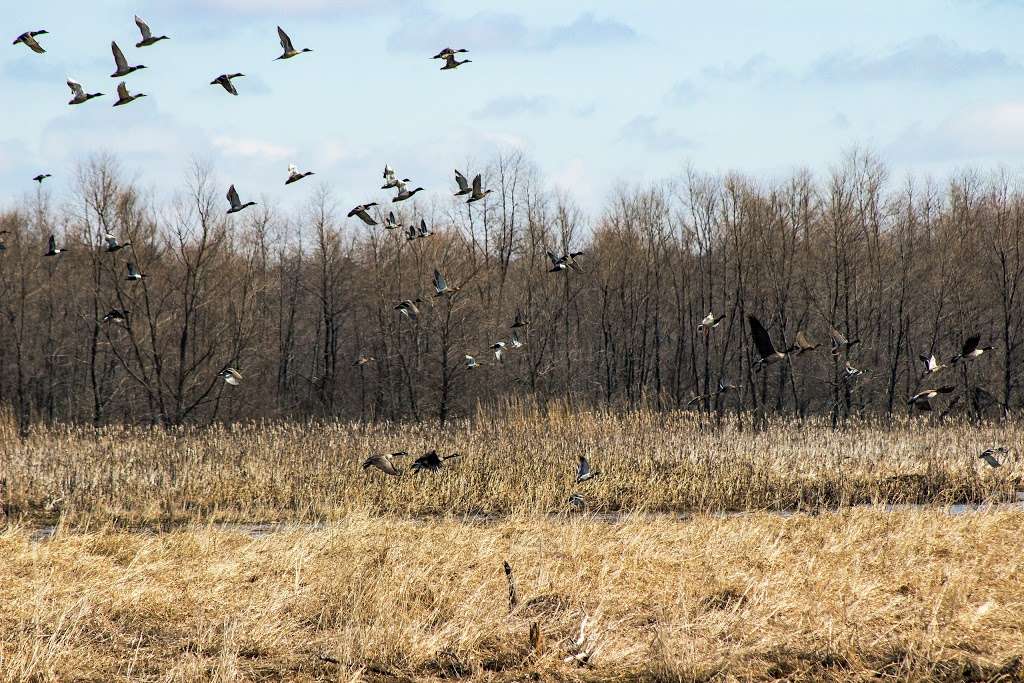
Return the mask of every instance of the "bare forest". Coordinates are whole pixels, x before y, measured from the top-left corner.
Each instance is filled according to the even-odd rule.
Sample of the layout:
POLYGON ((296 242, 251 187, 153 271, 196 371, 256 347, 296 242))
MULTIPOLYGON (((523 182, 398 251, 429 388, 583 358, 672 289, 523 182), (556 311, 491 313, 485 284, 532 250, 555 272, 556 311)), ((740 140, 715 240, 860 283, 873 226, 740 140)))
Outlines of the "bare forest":
POLYGON ((287 214, 263 202, 242 216, 225 216, 222 184, 212 169, 198 162, 166 197, 130 183, 114 158, 99 156, 82 164, 67 196, 53 197, 46 188, 1 212, 0 292, 0 399, 23 430, 38 422, 192 424, 267 418, 440 422, 473 414, 483 405, 566 401, 576 407, 673 409, 828 417, 835 425, 850 417, 907 414, 909 396, 932 385, 955 385, 926 420, 954 413, 973 419, 997 419, 1019 408, 1024 326, 1024 200, 1019 179, 1003 171, 967 172, 942 180, 893 178, 873 154, 855 151, 824 173, 797 172, 773 180, 683 170, 679 177, 648 186, 620 186, 591 216, 517 152, 492 159, 483 174, 493 194, 471 207, 434 192, 427 201, 374 207, 375 228, 348 217, 328 187, 314 188, 301 212, 287 214), (818 347, 757 371, 746 317, 757 315, 780 347, 790 345, 799 331, 818 347), (995 351, 923 379, 922 354, 946 363, 973 334, 995 351), (403 226, 425 220, 433 235, 409 239, 405 229, 384 229, 389 209, 403 226), (579 268, 552 272, 549 254, 579 253, 579 268), (828 334, 833 327, 858 343, 833 355, 828 334), (458 294, 436 297, 431 279, 436 268, 458 294), (499 362, 489 347, 515 333, 522 347, 506 349, 499 362), (131 245, 111 254, 101 244, 106 232, 131 245), (217 377, 227 367, 237 368, 244 380, 232 387, 217 377), (724 319, 706 334, 697 327, 709 311, 724 319), (403 299, 418 302, 415 320, 394 309, 403 299), (67 253, 43 257, 51 233, 67 253), (130 260, 145 277, 135 282, 124 278, 130 260), (720 380, 736 385, 736 391, 717 393, 720 380), (104 319, 113 310, 126 312, 124 321, 104 319), (865 373, 849 378, 845 363, 865 373))

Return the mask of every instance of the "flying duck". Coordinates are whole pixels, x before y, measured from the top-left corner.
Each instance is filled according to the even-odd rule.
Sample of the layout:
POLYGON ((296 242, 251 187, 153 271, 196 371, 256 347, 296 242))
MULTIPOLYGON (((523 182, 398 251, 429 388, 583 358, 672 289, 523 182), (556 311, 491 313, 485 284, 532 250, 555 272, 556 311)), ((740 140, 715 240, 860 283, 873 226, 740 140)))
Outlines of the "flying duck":
POLYGON ((366 355, 362 355, 355 360, 352 364, 353 367, 359 367, 375 361, 376 361, 376 357, 366 355))
POLYGON ((400 192, 392 199, 392 202, 399 202, 404 201, 412 197, 419 192, 424 191, 424 188, 420 187, 410 190, 406 187, 404 181, 399 181, 400 192))
POLYGON ((314 175, 314 172, 310 171, 302 173, 299 172, 297 167, 293 164, 290 164, 288 168, 289 177, 285 182, 286 185, 296 182, 308 176, 314 175))
POLYGON ((856 368, 851 365, 849 361, 846 361, 844 368, 845 377, 847 380, 851 380, 855 378, 864 374, 864 371, 856 368))
POLYGON ((232 183, 226 195, 231 207, 227 212, 227 214, 231 214, 239 212, 251 206, 255 206, 256 202, 251 201, 244 204, 241 203, 237 192, 234 185, 232 183))
POLYGON ((396 219, 395 215, 393 211, 389 211, 388 215, 385 220, 383 227, 388 230, 397 229, 403 228, 402 226, 396 219))
POLYGON ((998 454, 1004 454, 1008 452, 1007 447, 995 447, 993 448, 989 448, 982 452, 978 457, 984 461, 993 468, 1001 467, 1001 464, 995 456, 998 454))
POLYGON ((43 180, 52 177, 51 174, 47 173, 45 174, 40 174, 34 177, 33 180, 40 184, 42 184, 43 180))
POLYGON ((515 329, 525 327, 530 324, 528 318, 525 316, 520 308, 517 308, 513 324, 511 326, 512 329, 515 329))
POLYGON ((58 248, 56 245, 55 235, 51 234, 48 241, 48 249, 44 256, 56 256, 69 250, 66 248, 58 248))
POLYGON ((577 484, 594 478, 600 475, 600 471, 592 471, 588 459, 584 456, 580 455, 579 458, 576 479, 577 484))
POLYGON ((408 242, 414 241, 419 238, 419 234, 417 229, 414 224, 407 225, 406 240, 408 242))
POLYGON ((959 354, 955 355, 950 361, 950 364, 955 364, 963 360, 972 360, 980 357, 983 353, 994 350, 994 346, 980 346, 980 335, 973 335, 965 341, 959 354))
POLYGON ((923 411, 931 411, 932 407, 930 401, 940 394, 945 394, 953 392, 956 388, 953 386, 944 386, 936 389, 926 389, 916 394, 909 399, 908 405, 912 405, 923 411))
POLYGON ((510 341, 510 345, 512 349, 518 349, 523 347, 523 342, 519 340, 518 333, 513 329, 512 337, 510 341))
POLYGON ((349 211, 346 217, 358 217, 366 224, 371 226, 379 224, 369 215, 368 210, 370 207, 377 206, 376 201, 364 204, 358 205, 349 211))
POLYGON ((16 45, 20 43, 25 45, 34 52, 39 54, 46 53, 45 49, 36 41, 35 37, 40 35, 49 34, 46 29, 41 30, 26 32, 20 35, 11 44, 16 45))
POLYGON ((503 341, 499 341, 489 347, 494 351, 494 354, 497 361, 502 362, 502 357, 507 344, 503 341))
POLYGON ((311 52, 312 50, 308 48, 304 48, 301 50, 296 50, 290 38, 279 25, 277 30, 283 51, 283 54, 276 59, 279 60, 288 59, 299 55, 306 52, 311 52))
POLYGON ((362 463, 362 468, 365 470, 371 467, 375 467, 386 474, 392 476, 400 476, 400 471, 395 467, 394 458, 403 457, 409 454, 405 451, 399 451, 388 454, 378 454, 372 455, 362 463))
POLYGON ((830 331, 831 341, 831 352, 833 356, 839 356, 843 349, 848 349, 860 343, 860 339, 849 340, 838 330, 832 327, 830 331))
POLYGON ((110 310, 107 314, 105 314, 101 320, 102 323, 108 323, 108 322, 125 324, 128 321, 129 311, 125 309, 115 309, 110 310))
POLYGON ((243 378, 241 373, 236 369, 232 367, 227 367, 217 375, 218 377, 224 380, 226 384, 233 386, 239 386, 243 378))
POLYGON ((483 199, 493 191, 489 189, 485 190, 482 189, 482 179, 481 174, 477 174, 473 179, 471 192, 467 203, 473 203, 483 199))
POLYGON ((571 268, 578 272, 583 272, 582 268, 576 260, 576 257, 584 255, 584 252, 572 252, 557 258, 554 253, 548 250, 547 254, 552 263, 552 267, 548 272, 561 272, 571 268))
POLYGON ((467 59, 461 61, 457 60, 454 53, 450 53, 443 57, 445 63, 440 70, 448 70, 455 69, 464 64, 471 62, 473 60, 467 59))
POLYGON ((137 15, 133 18, 141 33, 142 39, 139 43, 136 44, 136 48, 140 48, 153 45, 162 40, 167 40, 170 38, 166 35, 155 37, 153 36, 150 27, 137 15))
POLYGON ((400 312, 403 316, 412 321, 416 321, 418 317, 419 311, 415 303, 411 300, 403 300, 393 308, 400 312))
POLYGON ((144 65, 129 66, 123 53, 116 43, 112 41, 111 46, 116 68, 115 72, 110 76, 113 78, 121 78, 139 70, 148 68, 144 65))
POLYGON ((383 190, 399 188, 405 183, 411 182, 409 178, 399 179, 396 177, 394 170, 386 166, 384 177, 386 183, 380 187, 383 190))
POLYGON ((466 49, 453 49, 449 47, 446 47, 430 59, 440 59, 447 60, 448 57, 463 53, 467 53, 469 51, 466 49))
POLYGON ((821 346, 810 341, 803 331, 798 331, 795 340, 795 344, 797 348, 794 355, 798 355, 813 351, 821 346))
POLYGON ((472 186, 466 176, 457 169, 455 171, 455 179, 460 189, 455 194, 455 196, 461 196, 471 194, 473 190, 472 186))
POLYGON ((713 329, 717 328, 724 319, 726 315, 715 317, 713 312, 709 312, 697 327, 698 332, 703 332, 708 333, 713 329))
POLYGON ((410 468, 413 472, 427 471, 436 472, 443 468, 445 461, 461 457, 458 453, 446 456, 440 456, 436 450, 432 450, 417 458, 413 463, 410 468))
POLYGON ((479 365, 473 356, 466 354, 464 356, 466 363, 466 367, 469 369, 473 369, 479 367, 479 365))
POLYGON ((419 238, 426 238, 431 236, 435 233, 428 227, 424 218, 421 218, 417 236, 419 238))
POLYGON ((147 96, 145 93, 140 93, 133 95, 130 94, 124 81, 122 81, 117 85, 117 90, 119 98, 112 106, 115 107, 125 105, 139 98, 147 96))
POLYGON ((235 73, 233 74, 224 74, 220 75, 210 82, 210 85, 220 85, 229 93, 235 96, 239 96, 235 87, 231 82, 232 79, 246 76, 242 73, 235 73))
POLYGON ((93 98, 99 97, 105 95, 102 93, 86 93, 80 83, 68 78, 67 83, 73 94, 73 98, 67 103, 70 105, 76 105, 84 103, 93 98))
POLYGON ((128 262, 127 267, 127 275, 125 279, 128 281, 139 281, 145 278, 143 274, 139 272, 136 266, 133 262, 128 262))
POLYGON ((934 374, 947 367, 945 364, 940 364, 937 360, 934 354, 927 356, 922 354, 918 357, 925 365, 924 375, 934 374))
POLYGON ((445 296, 452 296, 460 291, 460 287, 449 287, 444 277, 436 268, 434 271, 433 281, 436 292, 434 296, 436 297, 445 296))
POLYGON ((753 366, 756 372, 765 366, 774 364, 783 360, 790 354, 797 350, 798 346, 792 346, 784 351, 776 350, 768 332, 757 318, 751 314, 747 317, 756 350, 759 357, 753 366))
POLYGON ((105 233, 104 238, 106 243, 105 252, 112 253, 118 251, 130 245, 130 242, 119 243, 118 239, 111 233, 105 233))

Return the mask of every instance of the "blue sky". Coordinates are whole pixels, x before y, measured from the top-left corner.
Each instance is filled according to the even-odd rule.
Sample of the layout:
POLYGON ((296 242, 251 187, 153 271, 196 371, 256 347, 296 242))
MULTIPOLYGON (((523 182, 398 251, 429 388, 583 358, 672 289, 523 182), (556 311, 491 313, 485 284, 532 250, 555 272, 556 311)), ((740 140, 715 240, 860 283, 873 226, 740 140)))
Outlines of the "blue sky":
POLYGON ((328 183, 342 206, 377 197, 381 167, 387 162, 440 199, 450 194, 452 167, 472 172, 498 152, 521 148, 550 182, 567 189, 593 214, 616 184, 676 177, 689 165, 708 172, 735 170, 772 179, 802 166, 823 173, 853 146, 869 147, 889 163, 895 174, 941 174, 965 166, 1018 168, 1024 160, 1024 49, 1017 38, 1024 19, 1024 0, 791 1, 695 2, 457 2, 421 0, 98 0, 89 3, 55 0, 45 3, 8 3, 3 12, 10 35, 0 54, 0 87, 6 104, 0 129, 0 207, 35 189, 30 177, 43 170, 55 174, 49 189, 59 198, 71 191, 74 162, 100 150, 118 155, 128 176, 162 196, 179 186, 192 158, 209 160, 222 184, 236 183, 243 199, 301 203, 316 186, 310 180, 284 188, 287 163, 317 172, 313 180, 328 183), (131 62, 150 67, 126 78, 131 89, 151 96, 115 110, 110 40, 117 40, 131 62), (449 73, 428 57, 446 45, 469 48, 473 63, 449 73), (172 39, 138 51, 134 12, 172 39), (312 53, 281 62, 275 27, 279 24, 312 53), (22 31, 46 27, 45 56, 8 44, 22 31), (66 76, 109 96, 69 108, 66 76), (225 71, 244 71, 236 99, 208 82, 225 71))

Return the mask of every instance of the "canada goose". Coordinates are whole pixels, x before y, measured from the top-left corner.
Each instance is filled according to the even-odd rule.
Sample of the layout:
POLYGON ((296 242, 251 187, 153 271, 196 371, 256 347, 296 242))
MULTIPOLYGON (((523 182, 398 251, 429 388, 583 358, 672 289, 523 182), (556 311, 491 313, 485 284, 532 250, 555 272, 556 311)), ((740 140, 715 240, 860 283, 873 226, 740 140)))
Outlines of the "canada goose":
POLYGON ((469 199, 467 200, 467 204, 482 200, 493 191, 489 189, 485 190, 482 189, 482 177, 480 173, 474 177, 472 184, 472 188, 469 199))
POLYGON ((73 98, 67 103, 70 105, 76 105, 84 103, 93 98, 99 97, 104 95, 104 93, 86 93, 80 83, 68 78, 67 83, 73 94, 73 98))
POLYGON ((511 340, 510 345, 512 349, 517 349, 522 348, 524 344, 520 340, 516 331, 513 331, 511 340))
POLYGON ((995 447, 993 448, 989 448, 982 452, 978 457, 984 461, 993 468, 1001 467, 1001 464, 995 456, 998 454, 1004 454, 1008 452, 1007 447, 995 447))
POLYGON ((517 308, 513 324, 511 326, 512 329, 515 329, 529 326, 529 321, 520 308, 517 308))
POLYGON ((301 50, 296 50, 290 38, 279 25, 277 30, 283 51, 283 54, 276 59, 279 60, 288 59, 307 52, 311 52, 312 50, 308 48, 304 48, 301 50))
POLYGON ((125 309, 115 309, 110 310, 107 314, 105 314, 101 320, 102 323, 119 323, 123 324, 128 322, 129 311, 125 309))
POLYGON ((917 393, 908 400, 908 405, 912 405, 923 411, 931 411, 932 407, 930 401, 940 394, 945 394, 953 392, 956 388, 953 386, 944 386, 936 389, 926 389, 917 393))
POLYGON ((600 471, 592 471, 588 459, 584 456, 580 455, 579 459, 576 478, 575 480, 577 484, 594 478, 600 475, 600 471))
POLYGON ((461 196, 471 194, 473 190, 472 186, 468 179, 457 168, 455 171, 455 176, 459 189, 455 194, 455 196, 461 196))
POLYGON ((357 358, 352 364, 353 367, 359 367, 375 361, 376 361, 376 357, 364 355, 357 358))
POLYGON ((142 280, 145 276, 139 272, 136 266, 133 262, 128 262, 127 267, 127 275, 125 279, 128 281, 138 281, 142 280))
POLYGON ((369 215, 368 211, 370 207, 377 206, 376 201, 364 204, 358 205, 349 211, 346 217, 358 217, 367 225, 373 226, 379 224, 369 215))
POLYGON ((412 197, 419 192, 424 191, 424 188, 420 187, 410 190, 404 187, 404 181, 399 184, 401 190, 392 200, 393 203, 404 201, 412 197))
POLYGON ((130 245, 130 242, 119 243, 116 237, 111 233, 105 233, 104 238, 106 243, 105 252, 112 253, 118 251, 130 245))
POLYGON ((831 352, 833 356, 838 356, 843 349, 848 349, 860 343, 860 339, 849 340, 840 332, 836 328, 831 328, 830 332, 831 340, 831 352))
POLYGON ((927 356, 922 354, 918 357, 925 365, 924 375, 934 374, 947 367, 945 364, 939 364, 934 354, 927 356))
POLYGON ((446 60, 450 56, 454 56, 455 54, 466 53, 469 51, 465 49, 453 49, 449 47, 446 47, 430 59, 441 59, 446 60))
POLYGON ((243 378, 242 374, 236 369, 232 367, 227 367, 218 374, 218 377, 224 380, 226 384, 233 386, 239 386, 243 378))
POLYGON ((950 360, 950 364, 955 364, 963 360, 972 360, 980 357, 983 353, 994 350, 994 346, 980 346, 980 335, 973 335, 966 340, 963 345, 961 351, 950 360))
POLYGON ((440 456, 436 450, 432 450, 417 458, 413 463, 410 468, 413 472, 427 471, 436 472, 443 468, 444 461, 461 457, 458 453, 446 456, 440 456))
POLYGON ((816 344, 810 341, 803 331, 798 331, 795 340, 795 344, 797 348, 794 355, 798 355, 813 351, 818 348, 821 344, 816 344))
POLYGON ((466 363, 466 367, 469 369, 473 369, 479 367, 478 363, 473 356, 466 354, 464 356, 466 363))
POLYGON ((845 377, 848 381, 864 374, 864 371, 856 368, 851 365, 849 361, 846 361, 844 369, 845 377))
POLYGON ((45 174, 40 174, 34 177, 33 180, 40 184, 42 184, 43 180, 52 177, 51 174, 47 173, 45 174))
POLYGON ((116 71, 109 77, 116 78, 121 78, 139 70, 148 68, 144 65, 129 66, 123 53, 116 43, 112 41, 111 48, 115 63, 116 71))
POLYGON ((548 250, 547 254, 553 265, 549 272, 559 272, 564 271, 570 268, 578 272, 583 272, 582 266, 576 261, 576 257, 584 255, 584 252, 572 252, 557 258, 554 253, 548 250))
POLYGON ((502 362, 502 357, 507 344, 503 341, 500 341, 490 346, 490 349, 494 351, 495 358, 498 362, 502 362))
POLYGON ((40 35, 49 34, 46 29, 41 30, 26 32, 20 35, 11 44, 16 45, 20 43, 25 45, 34 52, 39 54, 46 53, 45 49, 36 41, 35 37, 40 35))
POLYGON ((43 256, 56 256, 69 250, 65 248, 57 248, 56 243, 55 236, 51 234, 48 240, 48 250, 43 256))
POLYGON ((428 228, 425 219, 421 218, 420 224, 417 237, 420 238, 426 238, 431 236, 434 234, 432 230, 428 228))
POLYGON ((388 230, 399 229, 403 227, 397 220, 393 211, 390 211, 387 216, 384 223, 383 227, 388 230))
POLYGON ((362 468, 365 470, 371 467, 375 467, 386 474, 392 476, 400 476, 400 472, 395 466, 394 459, 408 455, 407 451, 400 451, 388 454, 377 454, 369 456, 362 464, 362 468))
POLYGON ((294 164, 290 164, 288 168, 289 177, 285 182, 286 185, 296 182, 308 176, 314 175, 314 172, 310 171, 300 173, 294 164))
POLYGON ((394 309, 400 312, 403 316, 412 321, 416 321, 418 317, 419 311, 415 303, 411 300, 404 300, 395 306, 394 309))
POLYGON ((461 291, 459 287, 449 287, 444 277, 436 268, 434 271, 433 281, 436 292, 434 297, 446 296, 444 295, 451 296, 461 291))
POLYGON ((406 240, 407 242, 414 241, 419 238, 419 234, 417 229, 414 224, 407 225, 406 240))
POLYGON ((210 85, 220 85, 229 93, 235 96, 239 96, 235 87, 231 82, 232 79, 246 76, 242 73, 235 73, 233 74, 224 74, 220 75, 210 82, 210 85))
POLYGON ((726 315, 715 317, 713 312, 709 312, 697 327, 698 332, 709 332, 713 329, 717 328, 724 319, 726 315))
POLYGON ((140 93, 133 95, 130 94, 125 83, 123 81, 118 84, 117 88, 119 99, 112 105, 115 107, 127 104, 139 98, 147 96, 145 93, 140 93))
POLYGON ((466 59, 461 61, 457 60, 454 54, 449 54, 444 57, 445 63, 440 70, 448 70, 455 69, 464 64, 471 62, 473 60, 466 59))
POLYGON ((759 371, 764 365, 771 365, 783 360, 790 354, 796 351, 798 347, 793 346, 783 351, 778 351, 772 342, 769 334, 759 320, 754 315, 748 315, 748 321, 757 353, 759 357, 754 366, 755 371, 759 371))
POLYGON ((229 202, 231 207, 227 212, 229 214, 237 213, 251 206, 255 206, 257 202, 248 202, 244 204, 241 203, 237 192, 233 183, 229 188, 226 196, 229 202))
POLYGON ((167 40, 170 38, 166 35, 155 37, 153 36, 150 27, 141 18, 136 15, 134 20, 138 27, 142 36, 142 40, 136 44, 136 48, 140 48, 153 45, 162 40, 167 40))

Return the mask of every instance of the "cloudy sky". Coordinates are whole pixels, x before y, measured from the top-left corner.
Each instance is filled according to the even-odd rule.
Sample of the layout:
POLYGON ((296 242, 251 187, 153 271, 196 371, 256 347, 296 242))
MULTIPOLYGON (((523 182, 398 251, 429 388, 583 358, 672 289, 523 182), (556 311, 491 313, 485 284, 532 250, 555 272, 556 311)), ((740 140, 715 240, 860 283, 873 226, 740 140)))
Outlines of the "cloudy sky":
POLYGON ((316 172, 343 204, 376 197, 381 167, 386 161, 440 197, 452 184, 452 167, 471 171, 500 151, 522 149, 552 182, 568 188, 592 212, 614 184, 675 176, 689 164, 706 171, 736 170, 771 178, 803 166, 822 173, 855 144, 871 148, 888 161, 896 173, 940 174, 965 166, 1018 168, 1024 160, 1024 49, 1019 42, 1024 0, 861 0, 843 3, 814 0, 701 2, 533 0, 460 2, 425 0, 54 0, 44 3, 5 3, 4 24, 11 33, 0 54, 0 91, 4 92, 0 136, 0 207, 33 190, 32 175, 53 172, 52 193, 67 194, 76 161, 98 150, 114 153, 132 178, 160 193, 174 189, 193 158, 211 161, 222 184, 234 181, 243 197, 291 202, 307 195, 316 185, 282 186, 288 162, 316 172), (117 40, 132 63, 150 67, 127 78, 129 86, 151 96, 115 110, 110 40, 117 40), (470 48, 473 63, 449 73, 428 57, 445 45, 470 48), (282 62, 274 28, 279 24, 313 53, 282 62), (136 12, 172 40, 137 51, 136 12), (46 27, 44 56, 8 44, 19 32, 46 27), (67 76, 109 96, 69 108, 67 76), (237 99, 207 82, 224 71, 243 71, 237 99))

